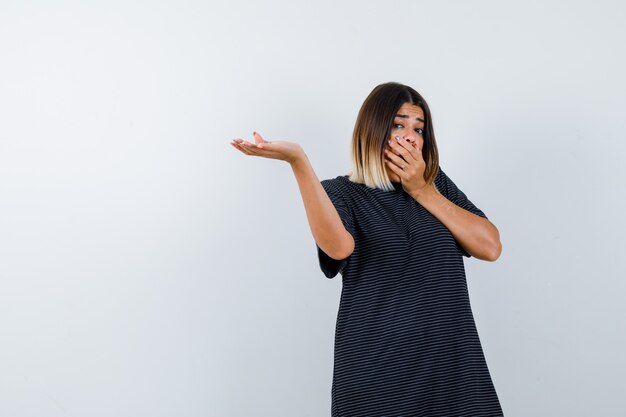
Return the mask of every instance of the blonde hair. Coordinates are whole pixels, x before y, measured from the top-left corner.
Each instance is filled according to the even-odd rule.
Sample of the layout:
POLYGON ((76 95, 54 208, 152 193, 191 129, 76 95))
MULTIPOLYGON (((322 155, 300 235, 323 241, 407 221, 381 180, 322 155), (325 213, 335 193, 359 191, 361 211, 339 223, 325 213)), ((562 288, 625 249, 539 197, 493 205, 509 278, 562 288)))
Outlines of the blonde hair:
POLYGON ((391 192, 394 188, 385 169, 384 154, 384 148, 390 135, 396 113, 405 102, 421 107, 424 113, 425 119, 422 153, 426 166, 424 177, 428 184, 433 184, 439 168, 438 152, 434 135, 430 111, 426 102, 420 94, 410 87, 394 82, 390 82, 376 86, 365 100, 358 114, 352 136, 351 155, 352 170, 349 175, 349 179, 353 182, 364 184, 371 188, 378 188, 391 192))

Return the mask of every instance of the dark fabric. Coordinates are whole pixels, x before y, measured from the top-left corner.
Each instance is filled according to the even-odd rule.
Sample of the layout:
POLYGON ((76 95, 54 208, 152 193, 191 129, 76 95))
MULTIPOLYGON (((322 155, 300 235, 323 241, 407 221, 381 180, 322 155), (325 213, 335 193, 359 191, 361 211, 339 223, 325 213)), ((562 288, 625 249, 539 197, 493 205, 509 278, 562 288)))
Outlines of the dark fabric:
MULTIPOLYGON (((350 182, 347 175, 321 181, 345 226, 355 239, 355 250, 347 259, 333 260, 317 246, 320 267, 326 278, 342 275, 342 289, 335 332, 333 381, 331 391, 333 417, 399 416, 424 417, 448 416, 497 417, 503 414, 484 356, 471 309, 462 256, 470 257, 445 226, 404 191, 399 183, 395 183, 395 191, 385 191, 350 182)), ((483 214, 440 168, 435 183, 442 195, 461 207, 485 218, 483 214)))

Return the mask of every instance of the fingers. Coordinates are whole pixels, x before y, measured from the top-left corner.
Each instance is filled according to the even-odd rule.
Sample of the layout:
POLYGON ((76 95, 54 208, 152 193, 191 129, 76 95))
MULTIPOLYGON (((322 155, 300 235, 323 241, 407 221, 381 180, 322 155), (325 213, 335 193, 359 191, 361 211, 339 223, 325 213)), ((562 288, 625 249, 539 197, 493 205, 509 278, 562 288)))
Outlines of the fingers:
POLYGON ((254 133, 253 131, 253 136, 257 145, 261 143, 265 142, 261 135, 259 134, 255 131, 254 133))
POLYGON ((253 136, 255 137, 256 144, 258 148, 263 149, 271 150, 274 146, 272 142, 270 141, 266 141, 259 133, 255 132, 253 132, 253 136))
POLYGON ((407 162, 418 161, 421 159, 421 149, 411 143, 407 141, 401 140, 390 140, 390 146, 394 152, 401 155, 407 162))
POLYGON ((412 159, 416 161, 419 159, 415 146, 412 145, 412 143, 404 140, 400 140, 396 142, 404 149, 405 149, 412 159))
POLYGON ((236 149, 247 155, 253 155, 253 154, 250 150, 249 146, 242 144, 246 142, 241 139, 236 139, 230 142, 230 144, 236 149))
MULTIPOLYGON (((385 159, 385 162, 388 167, 396 174, 401 178, 404 179, 406 174, 404 170, 393 161, 389 159, 385 159)), ((400 158, 396 156, 396 158, 400 159, 400 158)), ((407 162, 403 162, 404 165, 407 162)))
POLYGON ((272 149, 275 144, 268 142, 264 142, 261 136, 261 142, 253 143, 244 140, 240 138, 235 139, 230 142, 232 146, 239 150, 247 155, 268 156, 272 156, 276 155, 276 150, 272 149))
MULTIPOLYGON (((259 141, 255 136, 255 143, 250 142, 242 139, 240 138, 235 139, 230 143, 234 143, 237 144, 242 148, 249 150, 252 150, 257 149, 258 143, 259 145, 259 141)), ((262 139, 260 141, 262 144, 262 139)))
POLYGON ((408 162, 404 159, 393 152, 385 148, 384 152, 385 152, 386 157, 395 165, 396 165, 401 168, 404 166, 408 165, 408 162))
POLYGON ((415 159, 410 150, 405 146, 411 146, 403 144, 401 141, 395 140, 389 140, 388 142, 391 149, 393 155, 398 155, 402 157, 407 163, 412 163, 415 159))

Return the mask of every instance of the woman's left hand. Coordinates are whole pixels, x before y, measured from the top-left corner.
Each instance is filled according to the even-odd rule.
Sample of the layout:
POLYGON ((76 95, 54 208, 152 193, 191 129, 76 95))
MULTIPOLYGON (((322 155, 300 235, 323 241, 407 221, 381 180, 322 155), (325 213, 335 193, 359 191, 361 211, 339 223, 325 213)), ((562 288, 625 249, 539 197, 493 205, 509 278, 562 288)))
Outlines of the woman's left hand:
POLYGON ((388 140, 390 151, 385 147, 386 162, 389 167, 394 173, 400 177, 403 188, 408 194, 415 195, 420 193, 427 184, 424 179, 424 175, 426 164, 422 156, 422 148, 416 143, 415 145, 396 137, 396 140, 388 140))

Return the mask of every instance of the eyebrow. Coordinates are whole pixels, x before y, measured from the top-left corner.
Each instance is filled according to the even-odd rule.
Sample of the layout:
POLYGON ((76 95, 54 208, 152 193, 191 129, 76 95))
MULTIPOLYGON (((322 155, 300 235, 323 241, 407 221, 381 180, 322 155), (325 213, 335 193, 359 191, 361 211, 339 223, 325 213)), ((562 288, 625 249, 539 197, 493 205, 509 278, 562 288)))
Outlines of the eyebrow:
MULTIPOLYGON (((401 114, 397 114, 396 117, 404 118, 408 119, 410 117, 407 115, 401 114)), ((420 118, 416 118, 416 120, 424 123, 426 121, 420 118)))

